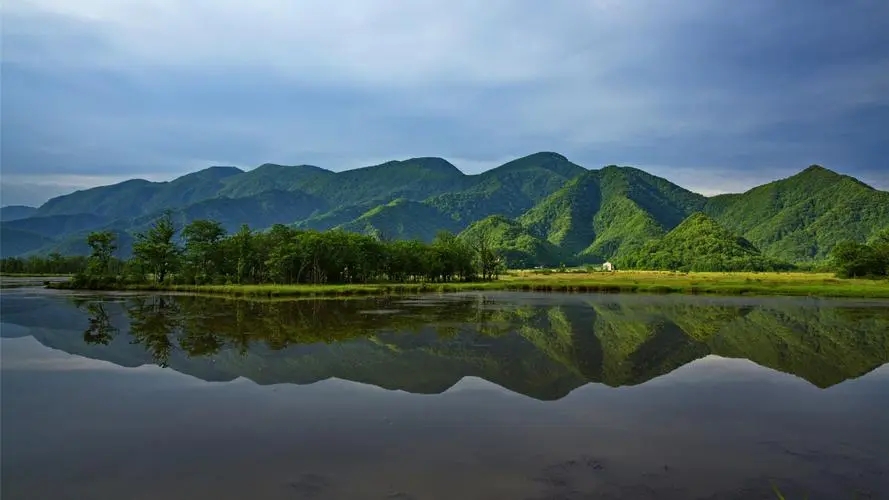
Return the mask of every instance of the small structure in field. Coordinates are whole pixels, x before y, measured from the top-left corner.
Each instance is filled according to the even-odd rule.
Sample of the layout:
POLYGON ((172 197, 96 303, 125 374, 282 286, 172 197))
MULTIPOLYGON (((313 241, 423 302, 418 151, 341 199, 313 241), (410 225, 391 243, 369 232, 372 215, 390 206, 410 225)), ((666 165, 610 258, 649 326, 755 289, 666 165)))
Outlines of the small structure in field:
POLYGON ((614 271, 614 267, 612 263, 610 262, 605 262, 602 266, 602 270, 605 271, 610 272, 614 271))

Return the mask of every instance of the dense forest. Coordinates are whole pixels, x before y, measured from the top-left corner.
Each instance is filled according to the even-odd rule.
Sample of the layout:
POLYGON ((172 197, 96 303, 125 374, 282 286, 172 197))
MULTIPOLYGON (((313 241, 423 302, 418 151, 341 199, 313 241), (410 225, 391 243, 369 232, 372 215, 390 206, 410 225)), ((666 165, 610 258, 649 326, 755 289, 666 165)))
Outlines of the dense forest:
POLYGON ((511 267, 600 264, 606 262, 637 262, 641 248, 681 239, 678 234, 663 242, 667 235, 695 214, 704 213, 723 230, 751 244, 761 255, 703 265, 713 245, 700 249, 686 245, 686 255, 665 259, 663 248, 654 262, 641 261, 643 267, 702 269, 767 269, 787 263, 808 268, 827 265, 834 249, 846 240, 864 246, 889 224, 889 194, 815 164, 789 177, 741 193, 706 197, 636 168, 615 166, 587 169, 554 152, 540 152, 513 160, 478 175, 467 175, 442 158, 415 158, 338 172, 310 165, 263 165, 247 171, 232 167, 212 167, 163 183, 136 179, 55 197, 39 207, 3 207, 0 213, 0 257, 45 257, 54 252, 64 255, 88 255, 93 251, 86 242, 91 232, 113 232, 116 237, 116 256, 128 260, 134 253, 135 236, 147 231, 161 215, 168 212, 178 228, 199 220, 216 220, 227 233, 237 233, 244 224, 263 234, 279 223, 298 230, 323 232, 338 230, 371 236, 381 241, 418 240, 430 246, 442 230, 464 237, 483 229, 493 234, 492 245, 501 249, 504 262, 511 267))
MULTIPOLYGON (((72 281, 75 288, 98 288, 152 282, 170 284, 336 284, 385 282, 437 282, 491 280, 504 270, 503 261, 483 233, 474 238, 460 238, 443 231, 429 244, 414 240, 387 241, 376 237, 338 230, 324 232, 296 229, 279 224, 266 231, 253 231, 247 225, 230 235, 218 221, 196 220, 179 229, 168 212, 155 221, 147 230, 136 235, 131 258, 122 260, 116 258, 117 245, 115 233, 108 231, 90 233, 86 241, 92 252, 72 281)), ((41 259, 7 259, 3 261, 3 272, 23 272, 27 269, 38 269, 41 259)))

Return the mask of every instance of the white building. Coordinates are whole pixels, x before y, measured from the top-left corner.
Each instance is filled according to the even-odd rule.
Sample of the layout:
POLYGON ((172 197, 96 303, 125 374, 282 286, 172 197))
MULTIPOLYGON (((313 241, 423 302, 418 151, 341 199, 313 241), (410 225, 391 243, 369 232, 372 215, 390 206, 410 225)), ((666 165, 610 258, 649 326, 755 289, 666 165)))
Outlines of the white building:
POLYGON ((614 271, 614 267, 612 263, 610 262, 605 262, 602 266, 602 270, 605 271, 610 271, 608 272, 614 271))

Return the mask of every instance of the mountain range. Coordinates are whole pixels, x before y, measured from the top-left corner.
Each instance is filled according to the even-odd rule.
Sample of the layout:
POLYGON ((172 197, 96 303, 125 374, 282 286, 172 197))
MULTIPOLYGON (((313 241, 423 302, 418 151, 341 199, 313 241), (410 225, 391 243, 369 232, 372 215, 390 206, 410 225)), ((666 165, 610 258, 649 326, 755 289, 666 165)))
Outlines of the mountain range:
MULTIPOLYGON (((864 242, 889 225, 889 193, 819 166, 810 166, 796 175, 739 193, 706 197, 636 168, 612 166, 589 170, 554 152, 540 152, 509 162, 480 174, 466 175, 443 158, 416 158, 339 172, 308 165, 265 164, 246 172, 234 167, 212 167, 165 182, 135 180, 78 191, 49 200, 40 207, 4 207, 0 213, 0 252, 5 257, 57 253, 86 254, 85 236, 91 231, 109 229, 119 234, 122 257, 128 254, 134 234, 148 226, 164 211, 171 210, 178 225, 197 219, 215 219, 231 232, 245 223, 258 230, 280 223, 315 230, 339 229, 374 234, 386 239, 420 239, 429 242, 440 229, 463 234, 486 233, 505 254, 511 267, 569 263, 631 262, 641 251, 654 251, 653 244, 671 245, 668 235, 692 216, 698 223, 689 225, 740 244, 730 252, 752 252, 760 259, 804 264, 824 260, 836 244, 845 240, 864 242)), ((697 240, 685 227, 682 240, 697 240)))

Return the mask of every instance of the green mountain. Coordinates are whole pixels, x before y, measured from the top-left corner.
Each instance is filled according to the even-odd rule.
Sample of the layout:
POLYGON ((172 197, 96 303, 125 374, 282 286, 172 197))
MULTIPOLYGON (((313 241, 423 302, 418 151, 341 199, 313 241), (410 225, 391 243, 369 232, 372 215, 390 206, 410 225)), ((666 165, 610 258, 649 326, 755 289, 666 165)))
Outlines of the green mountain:
POLYGON ((543 152, 530 155, 510 162, 471 178, 472 185, 465 190, 443 194, 429 198, 426 202, 459 221, 466 227, 473 222, 492 215, 500 215, 512 218, 517 217, 563 186, 569 180, 585 172, 584 168, 573 163, 563 156, 555 153, 543 152))
POLYGON ((824 259, 839 242, 846 240, 865 242, 880 230, 889 226, 889 192, 879 191, 851 177, 838 174, 820 166, 812 166, 794 176, 754 188, 742 194, 719 195, 708 200, 704 210, 724 226, 744 236, 769 256, 791 262, 801 262, 824 259))
POLYGON ((803 263, 824 260, 836 244, 846 239, 863 243, 889 224, 889 192, 876 190, 852 178, 813 166, 794 176, 758 187, 745 193, 705 197, 635 168, 611 166, 589 171, 556 153, 542 152, 519 158, 478 175, 466 175, 442 158, 416 158, 339 172, 308 165, 291 166, 266 164, 246 172, 233 167, 213 167, 166 182, 131 181, 76 192, 50 200, 28 218, 3 223, 10 241, 3 245, 4 256, 43 253, 53 249, 86 248, 72 239, 84 237, 84 230, 108 228, 131 235, 169 208, 181 225, 198 218, 218 219, 230 231, 245 223, 258 230, 280 223, 306 229, 326 230, 336 228, 386 237, 430 240, 440 229, 460 233, 477 222, 496 215, 497 245, 505 252, 515 252, 513 260, 540 265, 558 255, 562 263, 620 261, 661 239, 691 215, 701 211, 728 230, 754 244, 764 260, 803 263), (51 239, 33 238, 34 233, 51 239))
POLYGON ((729 231, 707 215, 698 212, 688 218, 664 236, 647 243, 637 250, 624 255, 618 262, 619 266, 627 268, 690 271, 762 271, 780 269, 780 264, 763 257, 759 249, 747 240, 729 231))
POLYGON ((37 209, 36 216, 69 215, 87 213, 114 218, 127 218, 150 214, 159 210, 178 208, 213 197, 225 186, 224 180, 243 172, 236 167, 211 167, 206 169, 183 176, 168 182, 151 182, 140 179, 129 180, 118 184, 87 189, 51 199, 37 209))
POLYGON ((22 205, 11 205, 0 208, 0 221, 9 221, 27 218, 33 216, 36 212, 38 208, 22 205))
POLYGON ((81 214, 41 216, 2 222, 2 227, 36 233, 47 238, 53 239, 61 235, 73 233, 100 228, 113 220, 106 217, 88 213, 81 214))
POLYGON ((499 249, 509 268, 531 268, 539 265, 552 266, 557 266, 565 260, 560 248, 550 242, 533 235, 517 221, 498 215, 493 215, 474 223, 464 231, 460 233, 459 237, 468 241, 475 241, 479 237, 488 238, 492 246, 499 249))
MULTIPOLYGON (((174 220, 181 226, 198 219, 209 219, 218 221, 230 232, 234 232, 247 220, 253 227, 266 228, 276 224, 288 224, 295 220, 300 220, 325 211, 329 206, 325 200, 309 194, 297 191, 270 190, 252 196, 240 198, 227 198, 223 197, 211 198, 173 211, 174 220)), ((132 227, 148 227, 161 213, 156 213, 133 220, 132 227)))
POLYGON ((661 236, 674 227, 692 212, 704 206, 706 198, 686 190, 667 181, 633 168, 611 166, 598 170, 590 171, 570 181, 561 189, 521 216, 518 221, 534 235, 546 239, 571 254, 579 255, 583 260, 604 261, 638 248, 651 239, 661 236))
POLYGON ((243 198, 269 191, 295 191, 302 190, 304 186, 315 184, 335 175, 334 172, 316 166, 306 165, 289 166, 274 164, 264 164, 249 171, 240 173, 227 179, 224 187, 217 192, 218 196, 229 198, 243 198))

